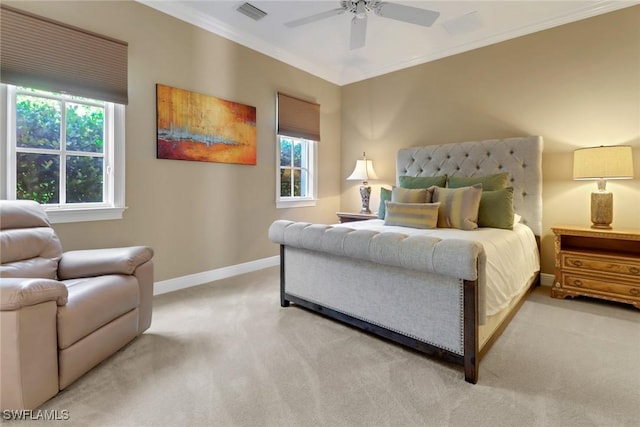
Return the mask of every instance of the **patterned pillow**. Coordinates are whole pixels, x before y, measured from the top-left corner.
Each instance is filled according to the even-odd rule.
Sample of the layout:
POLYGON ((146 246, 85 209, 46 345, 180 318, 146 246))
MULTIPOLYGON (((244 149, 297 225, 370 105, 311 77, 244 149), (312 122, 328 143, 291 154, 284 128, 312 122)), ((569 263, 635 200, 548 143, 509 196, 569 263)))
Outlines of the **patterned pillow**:
POLYGON ((487 227, 507 229, 513 229, 514 220, 513 199, 513 187, 508 187, 504 189, 493 191, 483 191, 479 206, 478 217, 478 227, 487 227))
POLYGON ((416 177, 410 176, 400 176, 399 181, 400 187, 412 189, 427 188, 433 186, 445 187, 447 178, 447 175, 441 176, 420 176, 416 177))
POLYGON ((395 202, 404 203, 427 203, 431 202, 434 187, 417 189, 408 189, 400 187, 392 186, 392 194, 391 201, 395 202))
POLYGON ((423 229, 435 228, 437 224, 438 218, 439 203, 401 203, 386 201, 386 208, 385 225, 391 225, 400 226, 423 229))
POLYGON ((380 219, 384 219, 385 217, 385 201, 390 201, 392 196, 392 190, 391 190, 381 187, 380 196, 380 200, 378 212, 378 218, 380 219))
POLYGON ((482 193, 482 184, 477 184, 473 186, 452 189, 435 187, 433 195, 433 202, 440 202, 441 205, 439 210, 437 226, 443 228, 455 228, 465 230, 472 230, 477 228, 478 214, 479 206, 482 193))
POLYGON ((448 188, 456 188, 472 186, 476 184, 482 184, 483 191, 491 191, 503 189, 507 187, 509 177, 509 173, 500 173, 491 175, 472 177, 458 177, 452 176, 448 178, 448 188))

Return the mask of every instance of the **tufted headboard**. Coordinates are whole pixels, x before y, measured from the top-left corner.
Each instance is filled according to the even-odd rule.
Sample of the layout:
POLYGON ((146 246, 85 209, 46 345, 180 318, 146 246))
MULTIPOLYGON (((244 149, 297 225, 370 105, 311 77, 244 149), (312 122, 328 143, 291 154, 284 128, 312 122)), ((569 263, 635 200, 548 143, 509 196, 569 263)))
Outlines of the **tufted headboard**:
POLYGON ((540 136, 525 137, 477 141, 407 148, 398 150, 396 164, 396 183, 399 176, 430 176, 441 175, 473 177, 505 172, 510 172, 510 186, 514 187, 513 199, 514 211, 523 217, 521 222, 528 225, 537 237, 542 234, 542 158, 543 142, 540 136))

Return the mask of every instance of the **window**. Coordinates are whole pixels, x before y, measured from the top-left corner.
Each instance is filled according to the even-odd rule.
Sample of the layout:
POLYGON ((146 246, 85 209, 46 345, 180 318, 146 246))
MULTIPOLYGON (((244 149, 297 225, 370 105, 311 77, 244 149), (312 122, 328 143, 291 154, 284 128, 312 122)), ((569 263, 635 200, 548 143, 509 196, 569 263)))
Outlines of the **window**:
POLYGON ((30 199, 43 204, 52 222, 66 222, 121 218, 124 207, 124 105, 63 94, 7 85, 2 85, 7 115, 3 131, 7 138, 3 140, 5 183, 2 196, 8 199, 30 199))
POLYGON ((0 164, 1 170, 0 197, 6 199, 32 199, 43 203, 51 222, 70 222, 121 218, 124 207, 124 113, 128 98, 128 44, 121 41, 0 4, 0 25, 2 32, 0 39, 0 95, 0 164))
POLYGON ((279 146, 278 160, 279 170, 277 188, 278 188, 277 207, 290 207, 315 206, 315 158, 316 142, 304 139, 285 136, 278 136, 279 146))
POLYGON ((317 146, 320 139, 320 105, 282 94, 278 92, 277 97, 278 122, 277 126, 278 142, 277 146, 276 203, 277 208, 315 206, 317 197, 317 161, 317 146))

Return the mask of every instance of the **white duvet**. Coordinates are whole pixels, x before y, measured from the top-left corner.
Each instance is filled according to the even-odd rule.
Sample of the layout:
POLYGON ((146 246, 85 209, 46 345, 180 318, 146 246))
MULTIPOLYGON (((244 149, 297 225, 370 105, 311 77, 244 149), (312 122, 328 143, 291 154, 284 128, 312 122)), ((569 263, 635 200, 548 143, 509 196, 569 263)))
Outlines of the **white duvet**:
POLYGON ((483 245, 487 260, 486 271, 485 315, 489 316, 494 315, 508 305, 514 297, 518 295, 540 268, 539 253, 534 235, 530 228, 520 223, 516 223, 513 230, 508 230, 492 228, 480 228, 470 231, 443 228, 431 229, 418 229, 395 226, 385 226, 382 219, 365 220, 334 225, 357 229, 366 229, 381 232, 395 232, 407 235, 416 235, 421 234, 436 237, 444 240, 450 238, 470 240, 478 242, 483 245))

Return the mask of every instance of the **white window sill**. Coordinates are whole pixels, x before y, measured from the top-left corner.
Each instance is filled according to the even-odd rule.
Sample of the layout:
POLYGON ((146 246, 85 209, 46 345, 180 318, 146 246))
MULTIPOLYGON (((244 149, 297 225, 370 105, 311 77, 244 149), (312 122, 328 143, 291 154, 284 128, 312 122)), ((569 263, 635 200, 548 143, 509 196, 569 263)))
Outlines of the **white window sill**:
POLYGON ((276 207, 280 209, 281 208, 290 208, 307 207, 311 207, 316 206, 317 199, 303 199, 301 200, 280 200, 276 201, 276 207))
POLYGON ((54 224, 59 223, 84 222, 90 221, 113 220, 122 219, 124 211, 127 207, 111 207, 67 209, 55 208, 50 208, 44 207, 50 222, 54 224))

